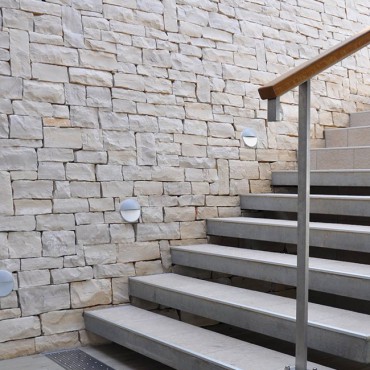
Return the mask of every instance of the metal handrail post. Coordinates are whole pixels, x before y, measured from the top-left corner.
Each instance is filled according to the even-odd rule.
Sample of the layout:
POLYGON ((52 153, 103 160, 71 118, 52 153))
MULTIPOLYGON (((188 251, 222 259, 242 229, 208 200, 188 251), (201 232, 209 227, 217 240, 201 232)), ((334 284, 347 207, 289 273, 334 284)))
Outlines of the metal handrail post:
POLYGON ((299 86, 299 102, 298 155, 298 220, 297 259, 297 293, 296 316, 296 359, 295 370, 307 370, 307 348, 308 326, 308 295, 309 273, 309 235, 310 195, 310 102, 310 79, 299 86))

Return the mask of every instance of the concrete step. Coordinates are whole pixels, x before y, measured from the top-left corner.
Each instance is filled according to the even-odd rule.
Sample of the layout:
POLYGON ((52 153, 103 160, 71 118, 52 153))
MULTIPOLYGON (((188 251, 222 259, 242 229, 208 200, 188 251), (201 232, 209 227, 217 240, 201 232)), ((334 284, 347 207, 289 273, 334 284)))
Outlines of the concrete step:
MULTIPOLYGON (((283 369, 288 365, 294 365, 294 358, 290 356, 204 329, 197 327, 128 305, 85 312, 85 322, 87 330, 140 353, 178 370, 221 370, 229 369, 262 370, 283 369)), ((330 369, 320 365, 320 369, 330 369)), ((310 366, 319 366, 311 363, 310 366)))
POLYGON ((311 170, 339 170, 346 169, 344 170, 359 169, 370 169, 370 146, 361 146, 357 147, 335 148, 321 148, 311 149, 311 170))
MULTIPOLYGON (((311 171, 311 186, 324 187, 370 187, 370 170, 323 170, 319 171, 311 171)), ((298 182, 298 178, 297 171, 276 171, 272 173, 272 186, 297 186, 298 182)))
MULTIPOLYGON (((330 195, 311 195, 310 200, 311 213, 314 214, 341 215, 349 216, 370 217, 370 196, 352 196, 330 195)), ((241 204, 241 208, 245 210, 253 210, 290 212, 297 213, 297 194, 281 194, 275 193, 273 194, 249 194, 240 196, 241 204)))
MULTIPOLYGON (((174 274, 162 274, 130 278, 130 289, 131 295, 136 297, 181 310, 256 332, 291 342, 295 342, 295 320, 296 302, 292 299, 210 282, 174 274)), ((340 309, 309 303, 308 346, 314 349, 364 363, 370 363, 370 316, 340 309)))
MULTIPOLYGON (((203 245, 177 246, 171 248, 172 261, 174 264, 224 273, 232 275, 273 282, 292 286, 296 286, 296 256, 292 255, 231 247, 209 244, 201 244, 203 245)), ((360 264, 316 258, 311 257, 309 262, 310 268, 310 289, 328 293, 366 300, 370 300, 370 266, 360 264)))
POLYGON ((369 126, 370 124, 370 111, 367 111, 363 112, 358 112, 350 114, 350 126, 352 127, 369 126))
MULTIPOLYGON (((357 127, 341 128, 329 129, 325 130, 325 142, 327 148, 349 147, 366 146, 370 146, 370 126, 364 126, 362 127, 357 127)), ((370 124, 370 118, 368 123, 370 124)))
MULTIPOLYGON (((216 218, 207 220, 207 234, 210 235, 236 238, 268 241, 273 242, 293 244, 297 244, 297 222, 289 220, 243 217, 232 217, 230 218, 216 218)), ((370 226, 365 226, 342 224, 310 222, 310 245, 312 246, 328 248, 340 250, 347 250, 361 252, 370 252, 370 226)))

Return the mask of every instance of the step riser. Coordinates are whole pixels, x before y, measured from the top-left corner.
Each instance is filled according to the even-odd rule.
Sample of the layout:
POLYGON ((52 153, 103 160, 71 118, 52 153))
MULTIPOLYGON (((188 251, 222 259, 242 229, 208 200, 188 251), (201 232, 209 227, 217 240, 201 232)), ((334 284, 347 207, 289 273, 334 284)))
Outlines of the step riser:
POLYGON ((358 112, 350 114, 350 126, 353 127, 369 126, 370 124, 370 113, 368 112, 358 112))
MULTIPOLYGON (((292 286, 296 286, 296 267, 274 265, 255 261, 244 260, 194 253, 173 249, 171 250, 172 260, 174 264, 229 274, 233 276, 238 276, 292 286)), ((325 272, 317 271, 310 269, 310 289, 327 293, 365 300, 370 300, 370 280, 357 278, 325 272)))
MULTIPOLYGON (((359 217, 370 217, 370 199, 366 201, 361 199, 357 200, 355 199, 351 200, 329 199, 322 198, 318 199, 311 197, 310 204, 310 210, 311 214, 341 215, 359 217)), ((281 212, 290 212, 297 213, 297 198, 288 198, 276 199, 268 197, 264 198, 251 196, 241 196, 241 209, 248 210, 274 211, 281 212)))
POLYGON ((338 148, 317 149, 311 150, 311 170, 337 170, 366 169, 370 169, 370 147, 360 147, 356 148, 338 148))
MULTIPOLYGON (((223 222, 222 219, 218 220, 212 219, 207 221, 207 234, 210 235, 246 239, 267 241, 280 243, 297 244, 297 232, 296 227, 292 227, 268 225, 254 225, 239 223, 223 222)), ((363 233, 332 231, 315 229, 311 227, 310 232, 310 246, 334 249, 355 251, 360 252, 370 252, 370 235, 363 233)))
POLYGON ((193 354, 177 350, 175 347, 170 347, 134 332, 120 328, 111 323, 103 322, 100 320, 89 316, 85 316, 85 321, 86 329, 94 333, 143 355, 160 362, 175 369, 182 370, 187 370, 191 369, 200 370, 221 370, 230 369, 232 368, 218 364, 208 362, 200 358, 195 357, 193 354))
MULTIPOLYGON (((170 292, 164 289, 143 284, 130 278, 130 294, 136 297, 181 310, 222 322, 255 332, 291 342, 295 342, 295 322, 289 317, 278 317, 252 310, 248 311, 243 307, 234 306, 215 301, 209 302, 201 297, 191 296, 176 292, 170 292)), ((345 334, 320 328, 310 325, 308 331, 308 341, 309 347, 318 350, 347 358, 352 360, 364 362, 368 361, 364 348, 366 348, 366 343, 363 339, 349 336, 345 334)))
POLYGON ((325 130, 325 140, 326 148, 351 147, 366 146, 370 146, 370 127, 352 127, 354 128, 333 129, 325 130))

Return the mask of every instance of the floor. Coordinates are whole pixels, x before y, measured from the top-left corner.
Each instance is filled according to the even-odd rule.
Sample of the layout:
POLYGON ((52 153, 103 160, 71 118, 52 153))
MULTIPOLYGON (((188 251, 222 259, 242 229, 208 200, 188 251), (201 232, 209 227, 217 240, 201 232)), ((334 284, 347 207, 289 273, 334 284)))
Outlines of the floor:
MULTIPOLYGON (((80 349, 89 354, 100 361, 116 370, 172 370, 170 368, 130 350, 115 344, 110 344, 97 347, 81 347, 80 349)), ((0 361, 0 370, 64 370, 64 368, 60 366, 42 354, 0 361)))

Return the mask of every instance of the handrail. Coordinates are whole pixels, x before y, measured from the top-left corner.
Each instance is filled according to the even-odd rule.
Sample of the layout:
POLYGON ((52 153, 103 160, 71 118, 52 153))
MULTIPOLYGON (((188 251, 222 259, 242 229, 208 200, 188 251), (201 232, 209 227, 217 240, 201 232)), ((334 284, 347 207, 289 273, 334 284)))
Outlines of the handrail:
POLYGON ((283 94, 300 85, 318 74, 324 70, 339 62, 367 45, 370 44, 370 26, 364 30, 312 59, 298 66, 258 89, 261 99, 275 99, 279 97, 283 94))

